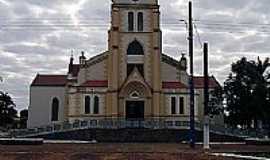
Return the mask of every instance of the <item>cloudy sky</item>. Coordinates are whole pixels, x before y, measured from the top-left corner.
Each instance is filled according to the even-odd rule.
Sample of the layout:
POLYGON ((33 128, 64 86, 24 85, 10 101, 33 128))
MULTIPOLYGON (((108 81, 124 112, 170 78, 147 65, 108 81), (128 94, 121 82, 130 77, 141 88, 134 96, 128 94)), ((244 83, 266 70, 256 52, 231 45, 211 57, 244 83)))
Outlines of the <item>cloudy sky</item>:
MULTIPOLYGON (((0 74, 5 80, 1 83, 0 81, 0 89, 9 93, 14 99, 19 109, 27 108, 29 99, 29 85, 37 73, 44 74, 66 74, 68 62, 72 50, 75 57, 77 58, 81 50, 86 51, 88 57, 95 55, 107 49, 107 31, 109 27, 110 17, 110 8, 111 0, 0 0, 0 74)), ((269 36, 270 32, 270 4, 269 0, 194 0, 194 17, 197 30, 195 34, 195 66, 196 74, 202 74, 202 51, 200 42, 208 41, 210 44, 210 72, 215 75, 221 83, 225 80, 230 70, 230 64, 241 57, 245 56, 251 59, 256 59, 257 55, 263 58, 270 56, 270 40, 269 36)), ((187 0, 159 0, 161 6, 163 39, 163 52, 178 59, 181 52, 187 52, 186 29, 185 25, 178 20, 187 18, 187 0)))

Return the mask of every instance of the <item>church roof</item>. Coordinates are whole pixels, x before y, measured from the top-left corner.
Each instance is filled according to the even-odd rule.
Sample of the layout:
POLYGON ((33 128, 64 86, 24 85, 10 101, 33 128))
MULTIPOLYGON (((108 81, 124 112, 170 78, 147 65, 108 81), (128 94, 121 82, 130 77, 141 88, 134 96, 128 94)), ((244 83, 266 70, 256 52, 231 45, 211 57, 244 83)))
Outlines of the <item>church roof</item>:
MULTIPOLYGON (((180 82, 175 81, 173 82, 162 82, 162 88, 165 89, 184 89, 188 88, 188 86, 180 82)), ((194 85, 195 89, 200 89, 204 88, 204 77, 203 77, 197 76, 199 77, 194 77, 194 85)), ((209 76, 209 88, 212 88, 221 87, 219 83, 215 78, 216 77, 211 76, 210 78, 209 76)))
POLYGON ((84 87, 108 87, 108 81, 106 80, 89 80, 91 81, 87 81, 80 86, 84 87))
MULTIPOLYGON (((65 86, 67 82, 67 75, 40 75, 38 74, 31 84, 31 86, 65 86)), ((108 81, 106 80, 90 80, 85 82, 80 86, 85 87, 108 87, 108 81)), ((162 88, 165 89, 175 89, 188 88, 188 86, 180 82, 162 82, 162 88)), ((194 77, 194 87, 197 89, 202 89, 204 86, 204 78, 202 77, 194 77)), ((209 76, 209 88, 221 87, 220 86, 220 84, 218 82, 215 78, 216 77, 211 76, 210 78, 209 76)))
POLYGON ((182 89, 187 88, 189 87, 184 84, 180 82, 162 82, 162 88, 165 89, 181 89, 184 88, 182 89))
POLYGON ((178 61, 175 59, 165 54, 162 54, 162 61, 175 67, 178 67, 179 65, 179 61, 178 61))
MULTIPOLYGON (((204 88, 204 77, 202 76, 197 76, 199 77, 194 77, 194 86, 196 89, 200 89, 204 88)), ((221 87, 219 83, 214 76, 210 76, 212 77, 209 77, 209 88, 212 88, 221 87)))
POLYGON ((31 85, 32 86, 65 86, 67 81, 67 75, 42 75, 38 74, 33 81, 31 85))

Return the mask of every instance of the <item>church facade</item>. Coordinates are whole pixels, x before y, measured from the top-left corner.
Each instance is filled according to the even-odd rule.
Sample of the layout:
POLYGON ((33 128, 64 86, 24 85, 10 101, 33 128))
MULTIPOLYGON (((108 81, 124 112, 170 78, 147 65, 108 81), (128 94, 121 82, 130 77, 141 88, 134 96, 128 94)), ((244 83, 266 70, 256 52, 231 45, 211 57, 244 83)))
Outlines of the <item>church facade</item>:
MULTIPOLYGON (((112 0, 111 15, 111 25, 108 35, 108 50, 92 58, 86 58, 83 52, 79 59, 79 64, 73 64, 73 57, 70 58, 68 73, 65 75, 42 75, 38 74, 33 81, 30 88, 30 99, 28 127, 34 127, 67 121, 72 122, 79 120, 122 119, 129 120, 140 120, 155 119, 168 120, 189 121, 189 76, 187 72, 187 60, 183 54, 179 61, 162 53, 162 33, 160 27, 160 15, 159 6, 157 0, 112 0)), ((195 89, 195 121, 203 121, 203 77, 194 77, 195 89)), ((210 77, 210 88, 221 87, 214 77, 210 77)))

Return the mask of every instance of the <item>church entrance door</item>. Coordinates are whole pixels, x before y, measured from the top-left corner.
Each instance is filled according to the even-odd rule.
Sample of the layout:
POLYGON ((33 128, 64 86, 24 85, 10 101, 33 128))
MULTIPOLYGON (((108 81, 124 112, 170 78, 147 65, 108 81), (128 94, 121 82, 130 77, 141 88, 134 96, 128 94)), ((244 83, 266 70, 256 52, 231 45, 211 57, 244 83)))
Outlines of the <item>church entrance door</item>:
POLYGON ((141 121, 144 120, 144 101, 126 101, 126 119, 129 120, 141 121))

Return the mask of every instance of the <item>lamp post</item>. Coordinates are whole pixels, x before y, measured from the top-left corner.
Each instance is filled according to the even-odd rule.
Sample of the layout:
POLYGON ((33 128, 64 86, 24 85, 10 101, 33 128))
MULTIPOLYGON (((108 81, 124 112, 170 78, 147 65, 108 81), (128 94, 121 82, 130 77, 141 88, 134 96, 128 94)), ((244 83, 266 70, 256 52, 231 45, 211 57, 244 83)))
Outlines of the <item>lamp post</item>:
POLYGON ((204 133, 203 148, 206 149, 210 149, 209 140, 209 104, 209 83, 208 66, 208 43, 204 43, 204 133))

